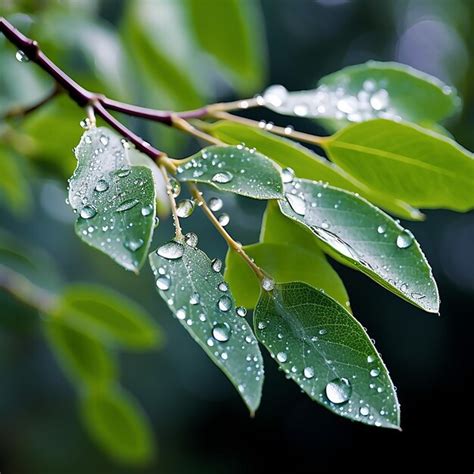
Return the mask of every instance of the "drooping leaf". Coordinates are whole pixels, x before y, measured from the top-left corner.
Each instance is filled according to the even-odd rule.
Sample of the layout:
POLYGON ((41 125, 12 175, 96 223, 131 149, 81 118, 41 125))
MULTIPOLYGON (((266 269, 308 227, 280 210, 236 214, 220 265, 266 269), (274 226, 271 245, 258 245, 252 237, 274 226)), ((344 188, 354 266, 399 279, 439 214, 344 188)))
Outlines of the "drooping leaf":
MULTIPOLYGON (((279 283, 298 281, 305 282, 316 288, 323 290, 341 304, 348 307, 349 303, 347 293, 342 282, 337 274, 327 261, 323 252, 318 246, 316 237, 291 220, 282 215, 278 207, 274 202, 269 201, 263 220, 260 243, 243 247, 246 253, 274 280, 279 283)), ((254 308, 258 300, 261 289, 259 280, 239 255, 229 249, 226 259, 225 279, 229 284, 237 304, 249 308, 254 308)))
POLYGON ((448 138, 414 125, 398 123, 388 120, 379 119, 350 126, 340 131, 327 142, 326 149, 331 159, 343 169, 368 186, 389 196, 396 196, 412 205, 428 208, 445 208, 460 211, 465 211, 474 208, 474 159, 473 154, 448 138))
POLYGON ((144 263, 152 236, 155 216, 155 192, 152 174, 149 168, 142 166, 134 166, 130 164, 127 147, 122 144, 120 137, 109 129, 94 127, 84 133, 75 151, 78 162, 77 167, 70 181, 69 192, 69 201, 72 208, 79 213, 76 225, 76 232, 85 242, 107 254, 126 269, 137 272, 144 263))
POLYGON ((390 428, 399 428, 399 406, 394 388, 386 368, 376 349, 360 324, 340 305, 328 296, 304 283, 295 282, 276 286, 272 292, 263 292, 255 310, 254 319, 255 329, 258 339, 264 344, 286 374, 298 384, 311 398, 338 415, 367 424, 390 428))
POLYGON ((209 126, 207 131, 226 143, 235 144, 244 143, 270 158, 284 168, 287 167, 293 169, 297 177, 326 182, 331 185, 357 193, 379 206, 400 217, 412 220, 419 220, 423 218, 423 214, 398 198, 398 196, 388 196, 373 189, 359 181, 339 167, 298 143, 259 129, 245 125, 228 121, 219 121, 209 126))
POLYGON ((429 312, 438 312, 439 306, 438 291, 429 266, 418 244, 412 234, 383 212, 365 200, 351 193, 312 181, 295 179, 285 186, 286 199, 279 201, 281 211, 288 217, 302 224, 312 231, 320 240, 324 250, 340 261, 361 271, 383 286, 404 299, 429 312))
POLYGON ((200 250, 180 241, 172 241, 160 247, 157 251, 150 254, 150 264, 155 275, 158 291, 176 317, 193 338, 204 350, 211 359, 225 374, 237 389, 252 413, 256 410, 260 402, 263 379, 263 363, 256 339, 248 323, 236 310, 234 300, 220 273, 220 263, 212 261, 200 250))
POLYGON ((235 193, 257 199, 273 199, 281 197, 283 187, 279 169, 265 156, 255 151, 241 145, 235 146, 212 146, 205 148, 191 158, 183 165, 178 168, 177 173, 180 181, 190 181, 206 183, 221 190, 235 193))
POLYGON ((401 119, 418 123, 438 121, 453 113, 461 104, 455 90, 433 77, 404 65, 371 61, 365 64, 348 67, 321 79, 318 89, 296 92, 289 92, 282 86, 273 86, 265 91, 264 98, 266 106, 277 112, 288 115, 302 116, 329 120, 330 128, 336 129, 351 122, 360 122, 376 118, 401 119))
POLYGON ((208 53, 228 72, 239 89, 243 93, 249 93, 261 86, 264 73, 265 60, 264 51, 264 37, 262 29, 262 22, 258 21, 261 15, 258 3, 246 0, 222 0, 218 1, 208 0, 187 0, 188 12, 191 26, 201 46, 208 53))
POLYGON ((89 390, 82 394, 80 409, 84 425, 91 437, 103 451, 121 463, 135 465, 144 465, 153 459, 154 438, 150 424, 145 414, 136 399, 122 389, 108 387, 101 390, 89 390))
POLYGON ((115 380, 117 376, 115 361, 110 352, 101 342, 85 333, 79 331, 64 323, 52 315, 44 324, 45 332, 47 340, 59 363, 71 380, 80 386, 84 385, 92 387, 101 387, 106 386, 115 380))
POLYGON ((62 296, 55 316, 71 326, 96 338, 134 349, 143 349, 155 347, 161 343, 161 334, 151 316, 133 302, 119 294, 98 286, 77 284, 66 287, 62 296))

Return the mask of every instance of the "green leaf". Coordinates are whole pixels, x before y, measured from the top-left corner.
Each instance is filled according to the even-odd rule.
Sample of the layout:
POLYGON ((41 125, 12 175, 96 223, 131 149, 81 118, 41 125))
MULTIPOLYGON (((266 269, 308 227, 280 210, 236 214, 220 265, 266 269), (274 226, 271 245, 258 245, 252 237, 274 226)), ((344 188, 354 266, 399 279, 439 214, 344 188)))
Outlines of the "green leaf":
POLYGON ((262 85, 265 65, 263 23, 258 3, 247 0, 188 0, 188 10, 191 26, 201 47, 229 72, 242 93, 249 93, 262 85))
POLYGON ((116 379, 117 375, 117 371, 114 359, 112 355, 104 345, 96 339, 86 334, 75 329, 59 320, 52 315, 48 315, 48 319, 44 324, 45 332, 48 342, 58 361, 71 380, 80 386, 85 385, 91 387, 101 387, 106 386, 116 379))
POLYGON ((65 290, 59 302, 59 306, 55 315, 67 324, 79 330, 99 339, 133 349, 145 349, 155 347, 161 343, 162 336, 155 322, 145 311, 130 300, 119 294, 98 286, 77 284, 68 286, 65 290))
POLYGON ((351 193, 311 181, 295 179, 286 185, 286 200, 278 203, 283 214, 306 226, 319 238, 323 245, 323 249, 338 260, 361 271, 383 286, 404 299, 426 311, 437 313, 439 308, 439 294, 429 266, 418 244, 411 233, 369 202, 351 193))
POLYGON ((75 151, 78 162, 77 167, 70 181, 69 192, 69 199, 71 206, 79 215, 75 226, 76 232, 85 242, 107 254, 126 269, 138 272, 146 257, 153 232, 155 216, 155 193, 152 173, 149 168, 142 166, 131 166, 127 146, 123 145, 119 136, 108 129, 102 128, 92 128, 84 133, 75 151))
POLYGON ((347 173, 343 169, 327 160, 305 147, 290 140, 253 127, 228 121, 219 121, 209 126, 207 131, 224 142, 231 144, 245 143, 247 146, 256 148, 259 152, 269 157, 283 168, 287 167, 293 169, 296 175, 302 178, 327 182, 331 185, 357 193, 374 203, 390 212, 406 219, 419 220, 423 218, 423 214, 396 197, 391 197, 373 190, 347 173))
POLYGON ((330 121, 330 128, 339 128, 350 122, 360 122, 376 118, 401 119, 418 123, 438 121, 453 113, 461 104, 455 90, 433 77, 402 64, 370 61, 369 63, 349 67, 321 79, 318 89, 290 93, 282 86, 273 86, 265 91, 264 98, 267 107, 282 114, 325 119, 330 121))
MULTIPOLYGON (((158 248, 156 252, 150 253, 150 263, 155 276, 159 293, 180 322, 193 338, 204 350, 213 362, 222 370, 239 392, 251 412, 255 412, 260 402, 263 379, 263 360, 254 335, 247 321, 237 314, 234 301, 219 271, 220 264, 211 261, 202 251, 179 241, 171 241, 158 248)), ((188 241, 196 237, 188 235, 188 241)))
POLYGON ((386 368, 377 351, 362 327, 343 307, 323 293, 304 283, 295 282, 276 286, 272 292, 263 292, 255 310, 254 319, 255 329, 258 339, 264 344, 286 374, 298 384, 311 398, 338 415, 367 424, 390 428, 399 428, 399 406, 394 388, 386 368))
MULTIPOLYGON (((302 281, 324 291, 344 306, 349 306, 348 296, 343 284, 339 277, 327 261, 323 253, 318 246, 316 237, 312 235, 291 220, 283 216, 274 202, 269 201, 262 225, 261 243, 244 246, 245 252, 254 259, 259 266, 278 283, 297 281, 302 281)), ((226 259, 225 279, 229 284, 237 304, 249 308, 254 308, 259 298, 261 287, 258 279, 239 254, 229 249, 226 259)))
POLYGON ((148 463, 152 460, 154 447, 154 436, 148 419, 136 399, 122 389, 109 387, 105 390, 86 391, 81 398, 81 404, 80 409, 84 425, 90 435, 101 449, 122 464, 141 465, 148 463))
POLYGON ((340 131, 327 142, 326 149, 331 159, 337 164, 360 181, 388 196, 396 196, 412 205, 429 208, 445 208, 460 211, 466 211, 474 207, 474 160, 472 154, 452 140, 417 126, 379 119, 350 126, 340 131))
POLYGON ((180 181, 202 182, 213 186, 220 190, 235 193, 256 199, 273 199, 282 197, 283 187, 279 169, 267 157, 239 144, 238 146, 211 146, 203 149, 198 153, 194 155, 182 166, 178 168, 177 175, 180 181))

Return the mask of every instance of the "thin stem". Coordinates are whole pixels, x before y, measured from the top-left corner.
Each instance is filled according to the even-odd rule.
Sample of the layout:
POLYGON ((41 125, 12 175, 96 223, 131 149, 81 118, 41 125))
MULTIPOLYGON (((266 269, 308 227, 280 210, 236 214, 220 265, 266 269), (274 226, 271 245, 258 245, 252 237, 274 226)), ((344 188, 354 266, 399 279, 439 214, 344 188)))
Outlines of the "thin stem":
POLYGON ((260 281, 264 279, 265 275, 261 268, 256 265, 255 263, 242 248, 242 245, 235 241, 225 229, 208 206, 206 201, 195 184, 189 182, 189 187, 192 195, 208 218, 227 243, 230 248, 239 254, 254 272, 260 281))
MULTIPOLYGON (((264 128, 265 130, 278 135, 283 136, 319 146, 324 147, 331 137, 323 137, 297 131, 287 127, 282 127, 273 125, 268 128, 264 128)), ((260 129, 261 128, 258 121, 253 120, 224 112, 212 112, 211 116, 215 118, 234 122, 260 129)))
POLYGON ((35 111, 50 102, 62 92, 62 90, 56 82, 54 86, 48 94, 34 104, 27 106, 19 106, 13 107, 5 113, 3 115, 2 119, 6 119, 19 117, 23 117, 35 111))
POLYGON ((176 202, 170 182, 168 171, 165 164, 161 164, 160 168, 164 177, 165 182, 168 196, 169 196, 171 210, 173 218, 175 229, 175 234, 176 238, 181 239, 183 238, 183 234, 178 215, 177 210, 176 202))
POLYGON ((51 313, 57 305, 57 298, 52 294, 34 284, 24 276, 14 271, 7 267, 0 265, 0 288, 2 288, 8 292, 21 302, 42 312, 51 313))
MULTIPOLYGON (((226 112, 234 110, 241 110, 261 106, 262 104, 262 97, 255 97, 255 98, 240 100, 229 102, 220 103, 212 104, 207 106, 207 115, 212 115, 219 112, 226 112)), ((199 117, 187 117, 190 118, 201 118, 199 117)))
POLYGON ((172 115, 172 123, 175 128, 179 129, 188 133, 196 137, 215 145, 226 145, 222 141, 198 129, 191 125, 188 121, 177 115, 172 115))

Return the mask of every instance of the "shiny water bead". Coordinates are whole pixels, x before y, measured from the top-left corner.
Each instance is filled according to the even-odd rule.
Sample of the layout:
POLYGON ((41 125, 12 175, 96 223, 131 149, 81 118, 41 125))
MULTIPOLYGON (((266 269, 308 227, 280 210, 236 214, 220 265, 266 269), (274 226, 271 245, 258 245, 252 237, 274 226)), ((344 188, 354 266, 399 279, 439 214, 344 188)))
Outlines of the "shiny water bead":
POLYGON ((99 139, 99 141, 100 141, 102 145, 106 147, 107 146, 109 142, 109 138, 105 135, 101 135, 99 139))
POLYGON ((240 306, 236 308, 236 314, 241 317, 245 317, 247 314, 247 309, 244 307, 240 306))
POLYGON ((191 247, 194 248, 197 246, 198 242, 198 236, 194 233, 190 232, 185 235, 184 238, 186 244, 191 247))
POLYGON ((186 318, 186 312, 184 308, 180 308, 176 311, 176 315, 178 319, 183 320, 186 318))
POLYGON ((228 172, 229 171, 225 171, 223 172, 219 172, 213 175, 212 179, 211 180, 216 183, 222 184, 226 184, 232 181, 233 177, 232 173, 228 172))
POLYGON ((144 242, 144 240, 139 238, 126 238, 124 242, 124 247, 133 252, 137 251, 137 250, 143 246, 144 242))
POLYGON ((380 225, 377 227, 377 231, 380 235, 381 234, 385 233, 386 229, 384 225, 380 225))
POLYGON ((214 259, 213 259, 211 263, 211 267, 214 272, 218 273, 221 271, 222 267, 222 262, 220 259, 216 258, 214 259))
POLYGON ((281 85, 272 85, 265 90, 263 94, 263 101, 268 104, 274 107, 279 107, 283 104, 287 97, 288 93, 287 89, 281 85))
POLYGON ((181 186, 180 184, 175 178, 171 177, 170 176, 168 185, 169 187, 169 191, 174 198, 178 197, 181 191, 181 186))
POLYGON ((157 251, 158 255, 169 260, 176 260, 182 257, 184 252, 184 248, 182 244, 172 241, 160 246, 157 251))
POLYGON ((306 203, 304 199, 298 196, 293 194, 287 193, 285 196, 289 204, 292 209, 296 214, 304 216, 306 212, 306 203))
POLYGON ((335 404, 341 404, 345 403, 349 400, 352 393, 352 386, 349 380, 345 378, 336 378, 327 384, 325 390, 326 395, 329 401, 335 404))
POLYGON ((219 342, 227 342, 230 338, 231 334, 231 330, 230 326, 226 323, 219 323, 215 324, 212 330, 212 335, 215 340, 219 342))
POLYGON ((156 283, 157 287, 161 290, 166 291, 170 288, 171 284, 171 280, 169 276, 167 275, 161 275, 157 278, 156 283))
POLYGON ((152 203, 141 208, 141 215, 145 217, 149 215, 153 212, 153 207, 152 203))
POLYGON ((282 181, 285 185, 286 184, 293 182, 295 175, 293 169, 289 168, 283 168, 281 172, 282 181))
POLYGON ((195 202, 189 199, 185 199, 185 200, 178 202, 176 212, 179 218, 186 218, 192 215, 193 212, 195 208, 195 202))
POLYGON ((218 218, 218 221, 221 226, 224 227, 229 224, 230 220, 230 216, 226 213, 222 213, 218 218))
POLYGON ((218 289, 223 292, 229 291, 228 290, 228 286, 225 282, 221 282, 220 284, 219 282, 218 289))
POLYGON ((370 371, 370 375, 373 377, 377 377, 380 373, 379 369, 373 369, 370 371))
POLYGON ((94 207, 90 205, 87 205, 83 207, 80 212, 80 217, 84 219, 90 219, 97 215, 97 211, 94 207))
POLYGON ((305 367, 303 371, 303 374, 306 379, 311 379, 314 377, 315 373, 313 367, 305 367))
POLYGON ((368 416, 369 414, 369 408, 364 406, 365 407, 361 407, 359 411, 362 416, 368 416))
POLYGON ((275 283, 271 278, 265 277, 262 280, 261 284, 262 288, 266 291, 271 291, 274 289, 275 283))
POLYGON ((18 51, 15 53, 15 57, 17 61, 22 63, 29 62, 30 60, 24 51, 20 50, 16 50, 18 51))
POLYGON ((139 204, 139 200, 134 198, 123 201, 115 210, 117 212, 122 212, 127 211, 133 208, 138 204, 139 204))
POLYGON ((214 212, 216 212, 222 209, 223 205, 223 200, 217 197, 213 197, 209 200, 208 204, 210 209, 214 212))
POLYGON ((283 363, 287 362, 288 358, 287 354, 284 352, 278 352, 276 358, 277 356, 277 360, 281 363, 283 363))
POLYGON ((98 180, 94 189, 98 192, 104 192, 108 190, 109 189, 109 185, 107 181, 103 179, 99 179, 101 180, 98 180))
POLYGON ((405 249, 411 246, 413 242, 414 238, 410 231, 406 229, 405 229, 397 236, 396 243, 397 247, 401 249, 405 249))
POLYGON ((224 312, 225 312, 229 311, 232 306, 232 300, 227 296, 225 295, 220 297, 217 304, 219 309, 224 312))
POLYGON ((196 305, 200 303, 200 297, 199 293, 195 292, 190 296, 189 301, 191 305, 196 305))

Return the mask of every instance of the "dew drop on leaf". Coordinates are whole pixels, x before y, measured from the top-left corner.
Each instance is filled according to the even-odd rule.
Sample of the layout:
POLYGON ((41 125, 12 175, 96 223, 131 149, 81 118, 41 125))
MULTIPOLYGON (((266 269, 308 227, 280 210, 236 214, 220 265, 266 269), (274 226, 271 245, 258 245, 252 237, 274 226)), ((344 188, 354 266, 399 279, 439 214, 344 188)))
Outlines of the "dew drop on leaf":
POLYGON ((274 289, 275 283, 271 278, 265 277, 262 280, 261 284, 262 288, 266 291, 271 291, 274 289))
POLYGON ((230 326, 226 323, 218 323, 216 324, 215 324, 212 330, 212 335, 214 339, 220 342, 226 342, 230 339, 231 331, 230 326))
POLYGON ((197 246, 198 242, 198 237, 195 233, 189 232, 191 233, 187 233, 184 238, 187 245, 193 248, 194 248, 197 246))
POLYGON ((141 209, 141 215, 145 217, 151 214, 153 210, 153 205, 151 204, 144 206, 141 209))
POLYGON ((199 293, 195 292, 193 293, 192 293, 189 299, 190 304, 192 305, 196 305, 200 303, 200 297, 199 293))
POLYGON ((411 246, 413 242, 413 236, 409 230, 405 229, 397 236, 396 243, 397 247, 401 249, 405 249, 411 246))
POLYGON ((95 191, 100 192, 104 192, 108 190, 109 189, 109 185, 107 181, 103 179, 99 179, 97 183, 96 182, 95 191))
POLYGON ((136 206, 139 202, 138 199, 134 198, 123 201, 116 209, 115 208, 116 212, 122 212, 127 211, 131 209, 136 206))
POLYGON ((377 228, 377 232, 380 234, 386 233, 384 232, 386 231, 385 226, 381 225, 380 225, 377 228))
POLYGON ((181 191, 181 186, 180 184, 175 178, 171 177, 169 179, 169 189, 171 194, 174 198, 178 197, 181 191))
POLYGON ((171 284, 171 280, 169 276, 167 275, 162 275, 157 278, 156 283, 157 287, 161 290, 166 291, 170 288, 171 284))
POLYGON ((286 353, 284 352, 278 352, 276 358, 277 356, 277 360, 281 363, 285 363, 288 359, 288 357, 286 353))
POLYGON ((87 205, 83 207, 80 212, 80 217, 82 217, 84 219, 90 219, 94 217, 97 213, 97 211, 94 207, 90 205, 87 205))
POLYGON ((223 200, 217 197, 213 197, 209 200, 208 204, 210 209, 214 212, 216 212, 222 209, 223 205, 223 200))
POLYGON ((228 286, 225 282, 221 282, 218 286, 218 289, 223 292, 229 291, 228 290, 228 286))
POLYGON ((305 367, 303 371, 303 374, 306 379, 312 379, 314 376, 314 371, 313 367, 305 367))
POLYGON ((282 182, 285 184, 291 183, 293 180, 295 176, 293 169, 289 168, 283 168, 281 172, 282 182))
POLYGON ((177 204, 177 208, 176 212, 179 218, 186 218, 192 215, 193 212, 195 208, 195 202, 189 199, 186 199, 181 201, 177 204))
POLYGON ((221 226, 224 227, 229 224, 230 220, 230 218, 228 214, 227 213, 223 213, 218 217, 218 221, 221 226))
POLYGON ((352 386, 349 380, 345 378, 336 378, 327 384, 325 389, 326 395, 329 401, 335 404, 341 404, 345 403, 349 400, 352 393, 352 386))
POLYGON ((171 241, 163 245, 157 249, 158 255, 169 260, 176 260, 182 257, 184 252, 183 245, 175 241, 171 241))
POLYGON ((222 262, 220 259, 216 258, 212 260, 211 265, 212 270, 217 273, 221 271, 222 267, 222 262))
POLYGON ((361 407, 359 411, 362 416, 366 416, 369 415, 369 408, 364 406, 365 407, 361 407))
POLYGON ((247 309, 244 307, 240 306, 236 308, 236 314, 241 317, 245 317, 247 314, 247 309))
POLYGON ((232 181, 233 177, 232 173, 228 172, 229 171, 225 171, 223 172, 219 172, 213 175, 212 180, 212 181, 220 184, 224 184, 228 183, 232 181))
POLYGON ((296 195, 287 193, 285 196, 289 204, 292 209, 296 214, 304 216, 306 212, 306 204, 304 199, 296 195))
POLYGON ((124 247, 133 252, 137 251, 138 249, 142 247, 144 243, 143 239, 137 238, 126 238, 124 242, 124 247))
POLYGON ((232 305, 232 301, 228 296, 224 295, 225 296, 220 297, 217 304, 219 309, 224 312, 225 312, 229 311, 232 305))
POLYGON ((370 371, 370 375, 373 377, 377 377, 380 373, 379 369, 373 369, 370 371))
POLYGON ((186 317, 186 312, 184 308, 179 308, 176 312, 176 317, 180 320, 184 320, 186 317))

